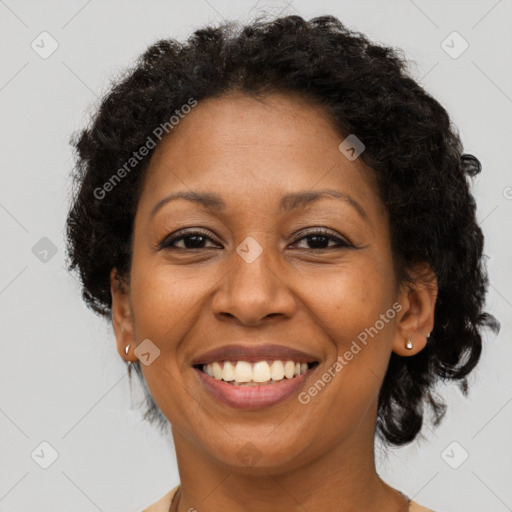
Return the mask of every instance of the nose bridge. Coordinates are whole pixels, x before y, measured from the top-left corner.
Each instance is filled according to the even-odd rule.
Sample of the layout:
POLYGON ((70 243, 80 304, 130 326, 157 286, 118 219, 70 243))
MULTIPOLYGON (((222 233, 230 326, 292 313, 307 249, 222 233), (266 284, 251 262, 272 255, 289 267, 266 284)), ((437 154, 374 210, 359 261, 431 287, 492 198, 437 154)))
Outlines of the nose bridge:
POLYGON ((274 260, 272 253, 273 249, 268 241, 268 237, 255 235, 255 237, 251 236, 246 237, 236 248, 236 256, 233 263, 234 267, 233 272, 237 275, 236 280, 238 285, 245 285, 253 287, 255 285, 268 288, 270 286, 268 273, 274 275, 271 268, 274 260))
POLYGON ((256 322, 269 315, 282 313, 286 316, 291 315, 294 304, 293 297, 283 277, 279 275, 279 258, 273 253, 274 249, 269 237, 254 235, 245 238, 234 250, 231 259, 232 268, 228 273, 222 287, 218 290, 213 302, 215 313, 229 313, 244 322, 256 322))

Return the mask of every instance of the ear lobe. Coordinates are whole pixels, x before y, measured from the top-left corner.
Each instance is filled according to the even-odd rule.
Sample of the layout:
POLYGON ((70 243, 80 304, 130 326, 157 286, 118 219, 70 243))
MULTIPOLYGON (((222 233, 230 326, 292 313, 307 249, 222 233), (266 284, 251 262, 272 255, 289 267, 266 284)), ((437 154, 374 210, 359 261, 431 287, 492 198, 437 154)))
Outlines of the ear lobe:
POLYGON ((133 320, 131 312, 129 293, 129 289, 119 276, 117 272, 117 269, 113 268, 110 274, 112 305, 112 323, 117 345, 118 354, 126 361, 137 361, 124 351, 127 345, 134 345, 133 326, 133 320))
POLYGON ((392 349, 397 355, 404 356, 415 355, 425 347, 434 325, 434 314, 438 291, 437 278, 429 264, 425 262, 415 267, 412 273, 413 283, 405 283, 401 289, 399 296, 399 302, 403 307, 397 318, 396 331, 392 349), (412 348, 408 348, 409 339, 412 344, 412 348))

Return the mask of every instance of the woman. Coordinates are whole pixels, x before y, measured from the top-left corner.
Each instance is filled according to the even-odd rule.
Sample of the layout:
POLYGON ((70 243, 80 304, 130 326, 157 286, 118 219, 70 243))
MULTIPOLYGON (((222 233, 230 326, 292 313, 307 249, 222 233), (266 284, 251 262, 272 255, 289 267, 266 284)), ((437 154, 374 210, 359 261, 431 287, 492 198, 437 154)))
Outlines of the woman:
POLYGON ((171 39, 154 43, 104 99, 89 128, 79 133, 74 142, 77 151, 76 192, 68 220, 68 249, 71 269, 79 269, 86 304, 112 321, 119 353, 142 380, 149 406, 145 417, 163 429, 171 424, 181 483, 147 510, 194 511, 429 511, 383 481, 375 471, 374 436, 395 447, 412 442, 420 431, 426 407, 431 409, 438 424, 447 408, 432 391, 439 380, 455 380, 467 391, 466 377, 480 360, 483 328, 500 329, 496 318, 483 311, 488 281, 482 258, 483 236, 475 218, 475 202, 468 181, 481 170, 480 161, 465 152, 444 108, 406 74, 406 62, 396 50, 372 43, 362 34, 350 31, 335 17, 325 16, 306 21, 297 15, 268 21, 260 20, 239 29, 233 23, 197 30, 184 45, 171 39))

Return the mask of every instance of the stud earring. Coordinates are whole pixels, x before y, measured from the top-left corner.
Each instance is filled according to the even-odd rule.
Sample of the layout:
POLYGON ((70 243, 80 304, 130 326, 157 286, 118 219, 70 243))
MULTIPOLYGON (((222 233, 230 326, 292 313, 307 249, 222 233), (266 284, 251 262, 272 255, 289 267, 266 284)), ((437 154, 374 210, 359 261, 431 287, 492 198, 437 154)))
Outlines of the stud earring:
POLYGON ((408 350, 412 349, 413 347, 412 340, 410 339, 408 339, 406 345, 405 345, 408 350))
MULTIPOLYGON (((130 381, 131 381, 132 361, 127 361, 128 373, 128 377, 129 375, 130 381)), ((128 344, 125 348, 125 354, 128 355, 130 345, 128 344)))

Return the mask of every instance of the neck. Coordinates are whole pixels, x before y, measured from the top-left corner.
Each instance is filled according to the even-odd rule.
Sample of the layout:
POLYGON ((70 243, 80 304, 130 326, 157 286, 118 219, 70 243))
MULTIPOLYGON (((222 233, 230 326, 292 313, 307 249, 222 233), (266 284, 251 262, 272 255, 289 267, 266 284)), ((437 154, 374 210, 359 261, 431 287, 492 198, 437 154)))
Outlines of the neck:
POLYGON ((173 505, 173 511, 199 510, 241 512, 246 511, 249 502, 252 509, 269 512, 296 511, 313 511, 360 512, 370 510, 378 510, 384 512, 407 512, 408 505, 404 497, 380 479, 375 469, 374 450, 374 422, 370 429, 357 428, 351 437, 313 459, 309 457, 294 463, 293 467, 257 467, 242 470, 224 465, 191 443, 173 428, 173 433, 181 484, 179 494, 173 505))

